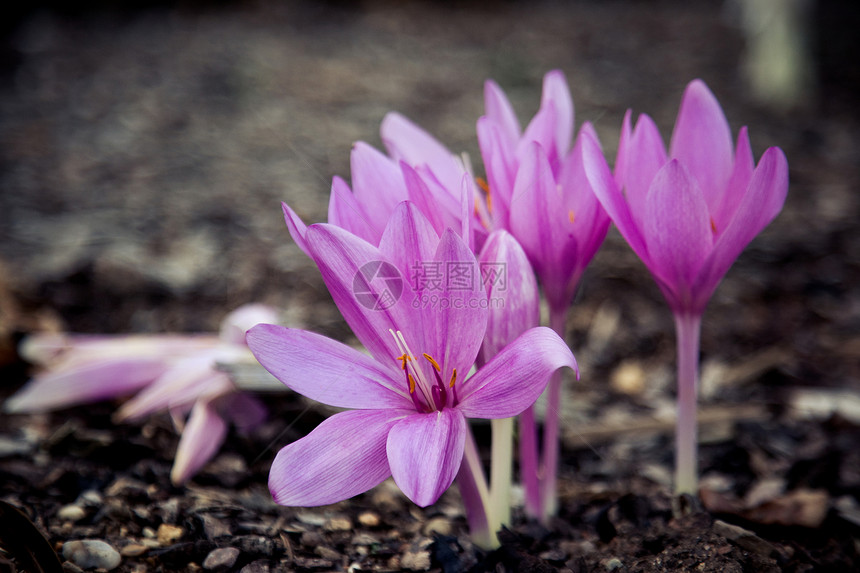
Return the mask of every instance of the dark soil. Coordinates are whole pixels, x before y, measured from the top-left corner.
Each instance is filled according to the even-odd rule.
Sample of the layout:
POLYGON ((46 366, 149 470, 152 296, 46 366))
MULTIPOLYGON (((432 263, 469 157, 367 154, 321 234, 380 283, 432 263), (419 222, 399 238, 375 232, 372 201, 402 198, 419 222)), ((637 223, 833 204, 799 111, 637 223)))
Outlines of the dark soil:
MULTIPOLYGON (((819 1, 808 22, 818 82, 812 99, 783 115, 754 101, 741 75, 745 41, 727 2, 657 2, 489 3, 135 2, 134 9, 101 3, 20 11, 5 27, 0 88, 0 310, 1 400, 27 380, 13 345, 27 332, 58 327, 77 332, 186 332, 215 330, 224 313, 247 301, 267 302, 285 309, 286 323, 352 341, 313 267, 288 238, 278 203, 286 200, 308 221, 324 220, 331 175, 349 176, 349 145, 359 138, 379 146, 378 126, 386 111, 399 110, 478 163, 473 124, 482 111, 482 82, 492 76, 506 89, 523 121, 537 108, 542 74, 561 67, 571 84, 579 122, 593 121, 611 158, 625 108, 649 112, 668 137, 685 83, 703 77, 723 105, 734 131, 748 124, 755 153, 778 144, 788 155, 792 182, 784 213, 744 252, 715 294, 704 320, 702 339, 702 494, 683 518, 674 518, 671 485, 674 345, 671 316, 645 269, 613 230, 586 275, 568 324, 568 338, 583 368, 582 380, 567 383, 560 515, 546 528, 517 515, 498 552, 485 553, 471 545, 455 487, 430 509, 416 509, 389 482, 362 496, 325 508, 285 508, 273 504, 266 488, 268 468, 278 448, 312 429, 327 413, 288 393, 269 396, 270 420, 250 436, 230 435, 219 456, 186 487, 172 487, 168 474, 178 439, 166 415, 137 426, 111 424, 115 404, 106 403, 49 414, 0 417, 0 500, 21 509, 59 553, 67 540, 103 539, 123 554, 119 572, 226 570, 258 571, 401 570, 484 571, 855 571, 860 569, 860 293, 858 77, 854 55, 857 14, 850 2, 819 1)), ((0 528, 0 571, 15 571, 23 562, 15 531, 0 528)), ((476 426, 478 441, 487 444, 488 427, 476 426)))

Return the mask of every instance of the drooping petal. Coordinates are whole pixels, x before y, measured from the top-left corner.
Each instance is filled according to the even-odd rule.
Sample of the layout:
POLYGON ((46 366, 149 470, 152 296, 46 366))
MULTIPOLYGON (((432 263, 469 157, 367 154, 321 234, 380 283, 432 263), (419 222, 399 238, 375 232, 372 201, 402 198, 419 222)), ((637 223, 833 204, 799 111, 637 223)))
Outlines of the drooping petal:
POLYGON ((446 368, 442 373, 444 381, 450 380, 453 368, 459 368, 461 377, 467 374, 461 369, 469 369, 474 362, 486 330, 488 317, 487 294, 483 284, 480 269, 473 253, 458 235, 449 229, 442 235, 434 259, 444 271, 444 287, 440 294, 440 307, 432 310, 430 316, 435 322, 435 341, 427 351, 446 368))
POLYGON ((216 454, 224 440, 227 432, 227 423, 220 415, 209 400, 198 400, 193 406, 179 443, 170 476, 173 485, 180 485, 184 483, 194 475, 216 454))
POLYGON ((391 427, 410 412, 394 410, 356 410, 338 413, 324 421, 307 436, 282 448, 273 462, 269 477, 269 489, 276 503, 287 506, 315 506, 331 504, 365 492, 385 480, 391 473, 386 452, 386 443, 391 427))
POLYGON ((9 413, 23 413, 40 412, 124 396, 140 389, 159 377, 168 367, 167 363, 159 358, 108 358, 103 360, 84 363, 75 367, 37 375, 20 390, 4 402, 3 410, 9 413))
POLYGON ((734 157, 731 132, 726 118, 716 98, 703 81, 697 79, 688 84, 683 97, 671 140, 670 157, 678 159, 687 169, 702 191, 710 211, 714 212, 720 197, 724 191, 731 175, 734 157))
POLYGON ((394 378, 396 374, 396 364, 392 359, 390 368, 368 356, 344 344, 315 333, 273 325, 260 324, 248 331, 247 343, 262 366, 294 391, 319 402, 333 406, 362 409, 370 409, 410 407, 412 403, 402 380, 394 378))
POLYGON ((317 224, 308 228, 307 236, 312 256, 317 264, 328 289, 335 303, 356 336, 378 361, 385 363, 400 355, 388 329, 397 329, 397 325, 407 323, 411 312, 410 302, 402 296, 405 286, 406 277, 398 276, 397 267, 374 246, 344 230, 328 224, 317 224))
POLYGON ((282 202, 282 208, 284 215, 286 224, 291 236, 296 244, 305 254, 310 255, 305 238, 307 227, 300 217, 287 204, 282 202))
POLYGON ((540 304, 538 287, 533 270, 523 249, 512 235, 503 230, 497 230, 490 234, 479 256, 482 278, 488 294, 489 308, 487 329, 481 349, 482 363, 486 363, 499 352, 502 348, 528 329, 538 325, 540 318, 540 304))
POLYGON ((560 157, 564 157, 570 148, 572 138, 574 122, 574 105, 564 73, 559 70, 553 70, 544 75, 542 93, 542 107, 550 104, 554 107, 556 124, 555 131, 555 146, 560 157))
POLYGON ((561 367, 569 367, 578 373, 578 366, 569 348, 555 332, 546 327, 535 327, 525 332, 507 346, 463 384, 458 408, 466 417, 493 419, 511 417, 519 414, 536 401, 546 386, 552 374, 561 367))
POLYGON ((507 151, 512 152, 516 143, 520 137, 521 130, 520 125, 514 110, 509 100, 497 83, 492 80, 485 81, 484 98, 486 116, 498 125, 503 144, 508 146, 507 151))
POLYGON ((459 410, 445 407, 440 411, 423 414, 415 413, 398 422, 389 433, 386 448, 392 476, 398 486, 410 500, 422 507, 432 504, 450 487, 459 470, 463 455, 467 428, 466 420, 459 410))
POLYGON ((766 150, 754 172, 747 191, 737 208, 734 216, 715 244, 711 253, 702 268, 696 282, 696 288, 706 302, 716 286, 749 242, 771 222, 781 210, 787 194, 788 184, 788 163, 781 149, 773 147, 766 150))
POLYGON ((328 223, 345 229, 372 244, 377 244, 381 235, 384 224, 377 226, 365 212, 365 208, 360 204, 346 182, 337 176, 333 178, 328 211, 328 223))
POLYGON ((695 181, 678 161, 673 159, 657 173, 647 196, 644 231, 650 258, 649 268, 654 275, 665 282, 677 295, 688 294, 695 276, 713 246, 713 237, 708 209, 703 196, 695 181))

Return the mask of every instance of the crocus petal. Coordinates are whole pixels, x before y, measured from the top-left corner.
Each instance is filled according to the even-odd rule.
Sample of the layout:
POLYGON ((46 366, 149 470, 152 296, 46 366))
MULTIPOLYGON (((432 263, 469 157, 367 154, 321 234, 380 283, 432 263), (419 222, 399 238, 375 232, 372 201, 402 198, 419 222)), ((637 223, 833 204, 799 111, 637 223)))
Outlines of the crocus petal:
POLYGON ((222 321, 219 335, 222 341, 230 344, 245 345, 245 335, 246 331, 257 324, 264 323, 276 323, 278 320, 278 311, 273 307, 266 305, 257 303, 244 305, 228 314, 222 321))
POLYGON ((564 157, 569 149, 571 144, 574 124, 574 109, 573 102, 565 75, 559 70, 553 70, 544 75, 542 93, 542 107, 551 103, 555 110, 555 146, 560 157, 564 157))
POLYGON ((428 187, 427 183, 421 175, 411 166, 404 162, 400 163, 405 182, 408 192, 409 201, 416 205, 429 221, 436 232, 437 236, 441 234, 446 228, 446 219, 441 208, 439 207, 438 202, 439 197, 428 187))
POLYGON ((215 455, 223 442, 227 432, 227 423, 208 400, 199 400, 194 404, 187 423, 184 429, 178 446, 170 476, 173 485, 181 485, 189 479, 215 455))
POLYGON ((379 484, 391 474, 386 453, 386 440, 393 425, 411 412, 392 410, 357 410, 338 413, 324 421, 307 436, 282 448, 273 462, 269 477, 269 489, 276 503, 288 506, 315 506, 331 504, 360 494, 379 484))
POLYGON ((624 190, 631 213, 639 228, 643 229, 646 216, 646 200, 652 182, 657 173, 667 163, 667 158, 664 145, 657 126, 649 116, 642 114, 639 119, 634 129, 630 145, 627 150, 628 154, 624 190))
POLYGON ((715 243, 712 253, 703 265, 696 283, 697 289, 704 298, 704 303, 747 244, 776 217, 781 210, 787 194, 788 184, 788 165, 784 153, 778 148, 773 147, 766 150, 754 172, 747 191, 737 208, 734 217, 715 243))
POLYGON ((747 191, 755 168, 755 163, 746 126, 742 127, 739 132, 737 141, 733 171, 726 188, 717 204, 716 209, 711 211, 717 237, 723 232, 728 225, 741 202, 744 195, 747 191))
POLYGON ((503 143, 508 146, 506 151, 511 152, 520 137, 521 130, 520 125, 515 112, 509 100, 497 83, 492 80, 485 81, 484 100, 486 116, 498 125, 503 143))
MULTIPOLYGON (((441 308, 431 310, 430 318, 435 319, 435 343, 429 346, 427 351, 446 368, 460 368, 459 376, 467 374, 461 369, 469 369, 474 362, 486 330, 488 315, 486 291, 482 282, 480 269, 473 253, 458 235, 449 229, 442 235, 434 259, 444 271, 445 277, 444 286, 439 297, 441 308)), ((444 380, 450 380, 453 371, 447 370, 441 373, 444 380)))
POLYGON ((365 213, 365 209, 359 203, 355 196, 345 181, 338 177, 333 177, 328 212, 328 223, 345 229, 372 244, 377 244, 385 224, 376 226, 365 213))
POLYGON ((388 436, 386 448, 393 480, 410 500, 422 507, 432 504, 450 487, 459 470, 463 455, 467 426, 464 416, 456 409, 446 408, 440 411, 423 414, 414 413, 394 425, 388 436))
POLYGON ((396 292, 405 288, 406 277, 387 276, 397 268, 374 246, 344 230, 328 224, 317 224, 308 228, 307 236, 312 256, 317 264, 333 300, 358 339, 379 361, 387 362, 400 354, 388 330, 408 322, 411 301, 407 301, 396 292), (385 271, 385 276, 366 276, 375 273, 381 269, 385 271))
POLYGON ((318 402, 338 407, 370 409, 410 407, 412 403, 402 380, 394 379, 396 363, 391 359, 391 368, 346 345, 315 333, 273 325, 260 324, 248 331, 247 344, 262 366, 291 389, 318 402))
POLYGON ((231 392, 214 398, 212 402, 222 417, 233 424, 240 432, 250 432, 267 419, 267 410, 263 403, 251 394, 243 392, 231 392))
POLYGON ((678 159, 687 169, 702 191, 709 209, 713 212, 731 176, 733 163, 733 149, 731 133, 727 120, 716 98, 703 81, 697 79, 688 84, 683 97, 671 140, 670 157, 678 159))
POLYGON ((391 157, 398 161, 402 160, 416 168, 426 166, 434 175, 445 189, 456 190, 463 170, 449 150, 431 135, 403 116, 397 113, 391 112, 386 115, 381 125, 380 130, 382 140, 391 157))
POLYGON ((665 282, 678 296, 687 295, 697 272, 712 248, 713 238, 708 210, 704 198, 695 181, 678 161, 673 159, 657 173, 647 196, 644 231, 650 258, 649 268, 654 275, 665 282))
POLYGON ((488 187, 486 200, 487 208, 499 228, 506 228, 508 224, 508 215, 510 208, 510 202, 516 175, 516 160, 513 150, 507 150, 502 140, 502 130, 496 123, 486 117, 481 117, 477 123, 477 134, 488 180, 488 187))
POLYGON ((552 175, 558 174, 563 158, 561 151, 557 148, 555 132, 557 121, 557 115, 553 102, 547 102, 532 119, 525 131, 517 150, 517 156, 521 164, 532 153, 530 147, 535 143, 539 144, 547 158, 552 175))
POLYGON ((19 413, 40 412, 124 396, 140 389, 153 381, 167 369, 168 365, 163 359, 135 359, 110 358, 81 364, 76 367, 38 375, 4 403, 4 410, 9 413, 19 413))
POLYGON ((407 198, 406 187, 398 163, 366 143, 358 142, 352 147, 351 160, 352 188, 358 204, 369 207, 363 211, 371 226, 375 228, 384 228, 390 214, 394 209, 396 205, 407 198))
POLYGON ((577 363, 569 348, 555 332, 546 327, 535 327, 525 332, 507 346, 462 385, 458 408, 466 417, 493 419, 511 417, 519 414, 535 402, 546 386, 552 374, 561 367, 569 367, 578 373, 577 363))
POLYGON ((296 244, 305 254, 310 255, 305 238, 307 227, 300 217, 286 203, 282 203, 282 208, 284 215, 286 224, 291 236, 296 244))
POLYGON ((504 230, 497 230, 490 234, 479 256, 479 260, 483 282, 487 289, 489 303, 488 323, 481 349, 482 363, 486 362, 496 355, 502 348, 528 329, 538 325, 540 317, 538 285, 533 271, 525 253, 514 237, 504 230))

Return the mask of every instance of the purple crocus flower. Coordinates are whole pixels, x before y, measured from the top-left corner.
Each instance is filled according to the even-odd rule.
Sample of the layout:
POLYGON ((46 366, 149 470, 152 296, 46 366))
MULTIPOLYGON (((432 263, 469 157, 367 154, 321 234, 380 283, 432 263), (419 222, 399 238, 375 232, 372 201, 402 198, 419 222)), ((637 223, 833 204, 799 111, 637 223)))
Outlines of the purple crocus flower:
POLYGON ((115 416, 116 421, 138 420, 159 411, 169 411, 182 434, 171 473, 171 480, 178 485, 187 481, 217 452, 225 437, 229 422, 244 432, 250 430, 265 419, 266 411, 261 402, 251 395, 239 391, 226 373, 217 368, 218 364, 246 362, 251 358, 243 340, 246 329, 260 322, 272 322, 277 313, 268 306, 253 304, 243 306, 229 314, 222 322, 220 335, 132 335, 128 336, 41 334, 30 336, 22 345, 22 355, 43 368, 28 384, 4 403, 4 411, 11 413, 43 412, 108 399, 125 398, 137 392, 131 399, 122 405, 115 416))
POLYGON ((678 414, 675 488, 678 493, 695 493, 697 489, 696 450, 696 403, 701 317, 710 298, 721 279, 748 243, 773 220, 782 208, 788 190, 788 166, 783 152, 774 146, 766 150, 756 166, 746 128, 741 128, 734 147, 729 125, 716 98, 702 80, 694 80, 686 88, 667 153, 655 123, 646 115, 642 115, 631 130, 631 112, 625 114, 614 177, 603 162, 586 159, 585 170, 599 199, 622 235, 649 269, 675 315, 678 358, 678 414))
POLYGON ((261 324, 247 332, 247 344, 264 367, 293 390, 325 404, 352 409, 333 415, 307 436, 283 448, 274 460, 268 484, 276 502, 286 505, 311 506, 333 503, 362 493, 391 476, 404 493, 419 506, 433 504, 451 484, 461 467, 468 428, 466 418, 501 418, 517 415, 539 396, 552 372, 564 366, 575 367, 573 356, 560 338, 548 329, 538 327, 527 331, 470 376, 487 324, 487 297, 474 254, 457 234, 448 229, 440 236, 415 205, 406 201, 397 206, 377 246, 331 224, 315 224, 305 230, 304 241, 340 311, 370 355, 312 332, 261 324), (434 272, 443 269, 441 280, 434 272))

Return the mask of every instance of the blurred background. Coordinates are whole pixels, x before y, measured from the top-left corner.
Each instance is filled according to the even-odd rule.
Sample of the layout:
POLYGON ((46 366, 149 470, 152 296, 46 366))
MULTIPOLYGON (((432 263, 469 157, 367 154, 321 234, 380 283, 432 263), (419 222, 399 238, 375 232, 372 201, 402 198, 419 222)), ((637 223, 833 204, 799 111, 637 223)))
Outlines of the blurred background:
MULTIPOLYGON (((8 350, 23 333, 46 328, 105 333, 215 330, 224 313, 248 301, 266 302, 284 309, 289 324, 348 339, 349 335, 311 263, 292 242, 284 225, 279 202, 286 201, 308 222, 324 221, 332 175, 349 178, 349 152, 357 139, 381 148, 378 125, 388 110, 404 113, 456 152, 466 151, 482 172, 474 128, 483 110, 483 81, 493 77, 507 93, 524 123, 537 110, 543 73, 558 68, 566 73, 575 102, 577 123, 594 122, 612 164, 624 111, 650 113, 668 139, 685 85, 695 77, 704 79, 722 104, 734 132, 748 124, 756 158, 771 144, 783 147, 791 167, 791 186, 784 212, 743 254, 715 295, 705 316, 703 343, 705 399, 722 384, 860 386, 860 216, 858 8, 851 0, 731 1, 630 0, 558 2, 134 1, 95 0, 88 2, 35 2, 7 11, 0 50, 0 254, 3 297, 0 326, 8 350)), ((651 278, 614 229, 583 281, 569 327, 569 338, 584 367, 581 389, 640 394, 650 388, 673 390, 674 337, 670 315, 651 278)))

